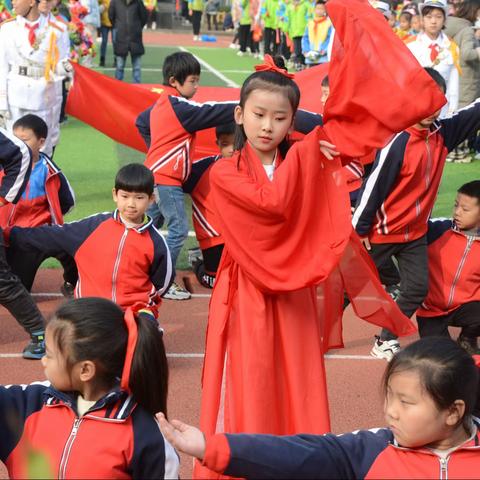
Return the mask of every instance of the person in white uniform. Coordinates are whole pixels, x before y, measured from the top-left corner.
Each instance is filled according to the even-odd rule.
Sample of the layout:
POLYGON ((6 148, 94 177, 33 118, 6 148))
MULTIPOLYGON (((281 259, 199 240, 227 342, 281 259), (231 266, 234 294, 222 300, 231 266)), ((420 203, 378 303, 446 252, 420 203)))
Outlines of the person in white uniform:
POLYGON ((49 16, 40 15, 37 0, 13 0, 13 6, 17 16, 0 24, 0 125, 11 131, 14 122, 26 114, 31 113, 40 116, 47 124, 49 133, 43 151, 51 157, 59 136, 59 109, 57 103, 61 100, 62 78, 71 72, 72 68, 68 60, 70 47, 69 35, 66 26, 49 16))
POLYGON ((455 42, 442 32, 446 21, 448 5, 446 0, 426 0, 425 3, 420 4, 419 8, 423 24, 423 32, 418 35, 415 40, 407 44, 408 47, 423 67, 431 67, 438 71, 446 81, 447 87, 446 93, 448 104, 442 109, 441 116, 443 117, 452 113, 457 110, 459 94, 459 49, 455 42))

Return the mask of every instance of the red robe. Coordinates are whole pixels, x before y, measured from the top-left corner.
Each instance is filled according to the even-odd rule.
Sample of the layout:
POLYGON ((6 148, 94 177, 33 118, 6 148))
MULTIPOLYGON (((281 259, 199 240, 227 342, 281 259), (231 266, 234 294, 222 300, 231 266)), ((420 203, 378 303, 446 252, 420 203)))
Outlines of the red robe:
MULTIPOLYGON (((318 127, 302 141, 295 144, 275 172, 273 181, 269 181, 261 163, 249 145, 230 159, 223 159, 212 167, 211 178, 213 200, 218 212, 220 229, 225 240, 225 247, 210 306, 203 380, 201 428, 207 435, 218 431, 284 434, 303 432, 324 433, 330 430, 323 352, 329 348, 342 346, 341 321, 344 287, 348 291, 358 314, 401 335, 415 332, 415 328, 383 291, 368 257, 352 230, 347 189, 339 172, 341 160, 329 161, 319 152, 318 140, 327 138, 318 127), (374 294, 378 301, 364 302, 374 294)), ((195 477, 217 476, 197 465, 195 477)))

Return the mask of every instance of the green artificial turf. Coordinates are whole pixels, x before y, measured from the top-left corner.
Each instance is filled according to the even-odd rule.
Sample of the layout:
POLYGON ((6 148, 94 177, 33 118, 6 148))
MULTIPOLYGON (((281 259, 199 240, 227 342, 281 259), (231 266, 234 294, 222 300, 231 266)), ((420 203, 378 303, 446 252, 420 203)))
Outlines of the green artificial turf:
MULTIPOLYGON (((143 162, 144 154, 117 143, 90 127, 69 116, 68 122, 62 126, 61 139, 55 154, 55 160, 66 174, 76 192, 76 207, 66 218, 68 222, 99 212, 115 209, 111 194, 115 174, 119 167, 131 162, 143 162)), ((253 65, 259 61, 249 57, 237 57, 236 51, 226 48, 187 47, 187 49, 237 84, 241 84, 253 69, 253 65)), ((433 216, 450 216, 456 190, 462 184, 470 180, 480 177, 480 161, 469 164, 447 164, 443 177, 433 216)), ((142 61, 142 81, 146 83, 161 83, 161 67, 164 57, 178 49, 172 47, 148 47, 142 61)), ((201 85, 225 86, 225 82, 211 72, 202 67, 201 85)), ((197 246, 196 239, 189 237, 180 255, 177 265, 177 269, 188 269, 187 249, 197 246)), ((114 75, 114 68, 98 69, 110 76, 114 75)), ((51 267, 60 265, 54 260, 49 260, 44 264, 51 267)), ((127 68, 125 81, 131 81, 131 69, 127 68)), ((107 65, 113 61, 110 47, 107 56, 107 65)), ((190 219, 191 205, 187 195, 187 207, 190 219)))

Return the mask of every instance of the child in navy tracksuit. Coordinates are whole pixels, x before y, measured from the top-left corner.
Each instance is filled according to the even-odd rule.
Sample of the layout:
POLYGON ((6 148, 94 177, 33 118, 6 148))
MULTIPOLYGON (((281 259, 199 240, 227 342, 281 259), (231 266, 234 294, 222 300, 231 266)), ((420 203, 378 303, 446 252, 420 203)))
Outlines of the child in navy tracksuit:
POLYGON ((153 414, 165 409, 167 404, 168 366, 161 333, 155 323, 129 309, 125 314, 119 307, 108 300, 99 298, 86 298, 70 301, 59 308, 46 327, 46 354, 41 361, 48 382, 20 385, 0 386, 0 428, 2 432, 0 447, 0 460, 5 464, 10 478, 84 478, 147 479, 178 478, 179 459, 171 445, 163 437, 153 414))
POLYGON ((44 226, 33 228, 12 228, 9 235, 10 247, 16 250, 16 254, 33 249, 51 256, 64 252, 74 257, 78 270, 78 280, 75 290, 75 298, 93 296, 106 298, 115 302, 124 310, 138 303, 142 305, 142 312, 156 319, 162 295, 168 288, 173 278, 174 273, 170 256, 165 240, 153 225, 153 221, 145 213, 149 205, 153 200, 153 175, 145 166, 138 164, 130 164, 121 168, 117 174, 113 191, 113 198, 118 208, 112 213, 104 213, 93 215, 81 220, 61 225, 44 226))
MULTIPOLYGON (((234 102, 212 102, 201 104, 190 101, 197 90, 200 76, 200 64, 191 53, 177 52, 167 57, 163 65, 164 90, 153 107, 140 115, 137 124, 140 131, 150 130, 150 144, 145 163, 155 176, 155 201, 148 213, 153 219, 155 226, 160 227, 165 219, 168 230, 167 241, 171 254, 174 267, 188 233, 188 220, 185 210, 182 184, 190 176, 196 131, 233 121, 234 102)), ((165 298, 181 300, 190 298, 190 293, 173 283, 165 298)))
POLYGON ((416 313, 420 336, 429 336, 434 335, 449 336, 448 328, 449 324, 462 328, 458 341, 470 354, 480 354, 476 338, 480 335, 480 180, 475 180, 462 186, 458 191, 455 203, 453 219, 429 221, 427 237, 428 245, 429 293, 416 313))
MULTIPOLYGON (((24 358, 39 359, 44 353, 44 319, 32 298, 20 281, 17 276, 13 275, 7 262, 4 242, 0 242, 0 304, 6 308, 29 334, 31 339, 23 352, 24 358)), ((0 208, 9 208, 9 204, 16 204, 19 200, 26 187, 31 172, 32 164, 31 152, 26 144, 11 134, 0 128, 0 164, 4 172, 0 185, 0 208)))
MULTIPOLYGON (((63 225, 63 216, 71 210, 75 203, 74 193, 65 175, 51 159, 40 151, 48 134, 48 127, 42 118, 32 114, 28 114, 16 121, 13 126, 13 133, 27 144, 31 151, 33 163, 32 171, 24 193, 15 205, 11 204, 0 210, 0 226, 5 229, 12 226, 27 227, 34 227, 47 224, 63 225)), ((12 255, 7 249, 7 258, 13 272, 18 275, 25 287, 30 291, 32 287, 36 273, 41 264, 47 257, 40 252, 33 250, 23 252, 19 255, 12 255)), ((64 269, 64 284, 61 291, 71 296, 78 277, 77 269, 73 258, 65 254, 60 254, 57 258, 61 263, 64 269)))
POLYGON ((478 413, 479 399, 479 374, 480 356, 476 361, 451 339, 432 337, 419 340, 396 355, 388 366, 384 378, 383 391, 385 396, 384 411, 387 428, 360 431, 339 435, 312 435, 302 434, 290 436, 235 434, 217 434, 206 438, 200 430, 175 420, 170 425, 162 415, 158 415, 163 434, 179 450, 196 457, 208 468, 216 472, 234 477, 259 478, 366 479, 381 478, 398 479, 413 478, 476 479, 480 470, 480 441, 478 413))
MULTIPOLYGON (((353 217, 354 228, 364 242, 379 271, 381 282, 388 286, 388 280, 382 277, 382 267, 390 262, 392 257, 399 263, 400 285, 396 301, 399 307, 406 316, 411 317, 421 304, 428 292, 427 223, 436 198, 447 154, 480 127, 480 101, 478 100, 449 118, 438 120, 438 112, 414 126, 396 135, 386 147, 378 152, 371 173, 362 186, 353 217)), ((385 329, 377 339, 371 352, 373 356, 389 360, 400 347, 396 337, 385 329)), ((428 72, 445 91, 445 81, 434 69, 426 68, 428 72)))

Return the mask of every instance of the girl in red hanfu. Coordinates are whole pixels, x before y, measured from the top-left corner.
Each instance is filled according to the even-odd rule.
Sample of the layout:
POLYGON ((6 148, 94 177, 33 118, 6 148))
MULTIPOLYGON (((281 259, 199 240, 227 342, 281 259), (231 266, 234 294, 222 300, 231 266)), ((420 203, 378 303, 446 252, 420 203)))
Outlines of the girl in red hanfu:
MULTIPOLYGON (((335 25, 339 44, 329 72, 332 90, 325 110, 329 125, 318 128, 288 150, 288 137, 300 98, 298 87, 286 71, 276 66, 269 56, 243 84, 234 117, 238 127, 235 155, 216 162, 211 171, 211 191, 225 245, 210 305, 202 388, 201 428, 207 436, 216 432, 290 434, 301 432, 321 434, 330 431, 323 353, 329 348, 342 346, 341 319, 344 289, 348 294, 357 315, 375 324, 389 325, 402 335, 413 333, 414 327, 384 292, 376 276, 375 270, 352 230, 348 192, 340 174, 341 162, 335 154, 332 139, 347 157, 365 156, 365 145, 371 149, 389 141, 400 124, 410 125, 445 101, 436 86, 417 64, 401 41, 392 34, 382 16, 361 0, 329 0, 329 13, 335 25), (386 28, 394 50, 400 49, 395 62, 406 70, 399 78, 386 74, 386 84, 376 91, 396 89, 398 100, 388 113, 370 98, 377 58, 368 51, 359 49, 354 53, 361 66, 365 93, 342 98, 328 116, 328 103, 338 97, 339 78, 343 78, 350 48, 355 48, 362 36, 348 29, 361 26, 368 21, 375 35, 386 28), (408 100, 413 82, 425 93, 420 102, 408 100), (353 98, 365 130, 362 138, 349 98, 353 98), (404 121, 398 121, 395 108, 411 108, 404 116, 404 121), (342 137, 343 124, 349 131, 342 137)), ((196 463, 194 474, 195 478, 213 478, 219 476, 196 463)), ((363 46, 374 50, 369 32, 363 46)), ((343 85, 345 94, 355 82, 343 85)))

